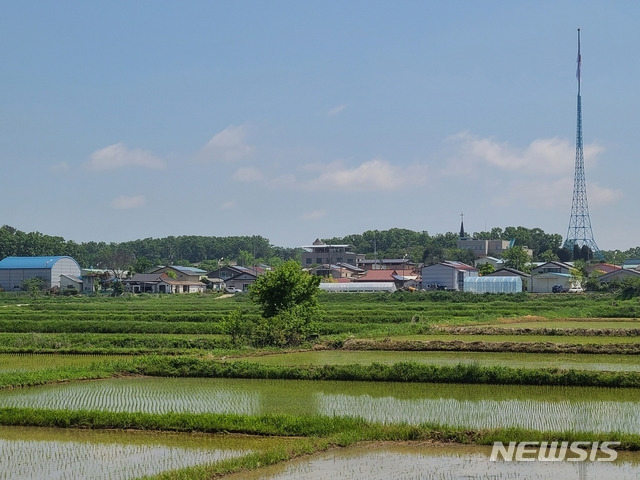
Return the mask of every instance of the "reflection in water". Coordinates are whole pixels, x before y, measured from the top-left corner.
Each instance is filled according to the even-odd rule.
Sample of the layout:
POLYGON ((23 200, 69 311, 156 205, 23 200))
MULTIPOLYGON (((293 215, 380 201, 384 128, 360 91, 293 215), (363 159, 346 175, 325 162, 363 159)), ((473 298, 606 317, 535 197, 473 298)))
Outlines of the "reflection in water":
POLYGON ((370 421, 386 423, 407 423, 412 424, 429 423, 477 429, 489 428, 516 427, 544 431, 575 431, 640 433, 640 410, 636 402, 620 402, 606 401, 573 403, 568 401, 548 402, 529 400, 487 400, 471 401, 452 398, 403 400, 393 397, 385 397, 377 398, 367 395, 320 394, 316 395, 318 411, 321 415, 359 417, 370 421))
POLYGON ((329 452, 247 474, 229 476, 228 480, 326 480, 473 480, 556 480, 561 478, 567 480, 598 479, 637 480, 640 475, 640 468, 637 463, 638 456, 615 462, 507 462, 501 461, 493 462, 489 460, 490 448, 480 447, 398 446, 378 445, 367 447, 359 447, 329 452))
POLYGON ((247 454, 249 451, 222 449, 213 450, 189 449, 159 445, 106 444, 94 443, 24 440, 8 440, 0 439, 0 464, 4 466, 0 471, 0 479, 24 480, 41 479, 76 479, 80 480, 93 479, 127 479, 156 474, 169 470, 218 461, 247 454))

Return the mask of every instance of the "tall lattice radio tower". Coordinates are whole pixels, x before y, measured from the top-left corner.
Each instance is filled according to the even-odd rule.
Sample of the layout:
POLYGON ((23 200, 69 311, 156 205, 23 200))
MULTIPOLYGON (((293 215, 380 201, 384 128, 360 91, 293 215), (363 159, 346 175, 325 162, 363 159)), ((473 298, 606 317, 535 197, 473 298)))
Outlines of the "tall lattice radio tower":
POLYGON ((584 167, 582 124, 581 91, 581 61, 580 38, 580 29, 578 29, 578 40, 577 73, 576 73, 578 89, 577 94, 577 123, 575 164, 573 196, 570 220, 564 247, 573 250, 575 245, 581 248, 586 245, 592 251, 595 256, 600 257, 601 253, 594 239, 589 214, 584 167))

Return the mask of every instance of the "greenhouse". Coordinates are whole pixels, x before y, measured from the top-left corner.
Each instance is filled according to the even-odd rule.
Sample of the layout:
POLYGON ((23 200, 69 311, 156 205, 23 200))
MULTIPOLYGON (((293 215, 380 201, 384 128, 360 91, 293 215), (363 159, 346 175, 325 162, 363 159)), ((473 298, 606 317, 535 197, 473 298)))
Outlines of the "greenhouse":
POLYGON ((324 291, 331 292, 338 292, 342 293, 347 292, 396 292, 396 285, 392 282, 350 282, 348 283, 320 283, 319 288, 324 291))
POLYGON ((483 276, 481 277, 469 277, 464 279, 464 291, 474 293, 517 293, 522 292, 522 279, 518 276, 483 276))

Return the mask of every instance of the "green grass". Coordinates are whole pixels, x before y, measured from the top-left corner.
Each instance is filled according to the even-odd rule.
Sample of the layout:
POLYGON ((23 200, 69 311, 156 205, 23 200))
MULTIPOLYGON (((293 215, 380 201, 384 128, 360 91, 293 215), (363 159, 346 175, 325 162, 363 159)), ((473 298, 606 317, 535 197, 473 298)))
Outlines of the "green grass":
POLYGON ((521 334, 515 335, 493 335, 449 334, 435 333, 437 334, 407 335, 400 335, 391 337, 395 340, 448 341, 476 342, 480 341, 485 342, 507 342, 530 343, 538 343, 543 342, 547 343, 570 344, 638 344, 640 339, 637 337, 630 337, 608 336, 546 335, 521 334))
POLYGON ((247 361, 267 365, 295 366, 300 365, 336 365, 355 364, 368 365, 375 363, 389 365, 400 362, 410 362, 422 364, 447 365, 456 365, 460 363, 476 363, 482 366, 508 365, 519 368, 553 368, 616 371, 640 371, 640 357, 633 355, 562 354, 498 352, 466 352, 430 351, 426 352, 404 351, 360 351, 338 350, 315 350, 299 352, 279 353, 245 357, 247 361))
POLYGON ((112 362, 125 360, 133 358, 132 356, 110 355, 95 355, 91 354, 79 355, 43 354, 0 354, 0 373, 36 371, 46 369, 55 369, 59 367, 89 367, 95 364, 112 362))

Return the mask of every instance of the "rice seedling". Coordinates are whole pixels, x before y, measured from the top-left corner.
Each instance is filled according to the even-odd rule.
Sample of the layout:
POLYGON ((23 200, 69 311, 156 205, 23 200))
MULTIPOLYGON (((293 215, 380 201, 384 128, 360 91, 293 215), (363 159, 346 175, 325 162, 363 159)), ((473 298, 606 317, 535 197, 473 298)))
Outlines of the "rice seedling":
POLYGON ((488 429, 520 428, 533 431, 600 432, 640 435, 640 391, 590 388, 469 386, 425 384, 396 384, 361 382, 327 382, 270 380, 149 378, 123 378, 0 391, 0 407, 30 408, 50 410, 136 412, 155 414, 176 413, 209 413, 243 415, 275 414, 357 418, 380 424, 434 424, 479 430, 488 429))
POLYGON ((92 478, 99 479, 131 479, 146 475, 153 475, 166 471, 206 463, 211 463, 252 453, 246 450, 217 449, 213 450, 170 447, 159 445, 137 445, 110 443, 106 444, 94 443, 24 440, 8 440, 0 439, 0 464, 4 466, 0 471, 0 480, 14 480, 51 479, 58 478, 83 480, 92 478))
POLYGON ((490 449, 474 448, 454 448, 438 446, 401 447, 390 445, 347 448, 342 451, 331 451, 292 461, 286 464, 230 476, 227 480, 297 480, 303 478, 307 480, 331 480, 335 479, 354 480, 447 480, 470 479, 513 480, 555 480, 559 478, 609 478, 619 480, 635 480, 640 472, 637 455, 632 459, 616 462, 589 462, 578 465, 574 462, 490 462, 489 457, 490 449))

